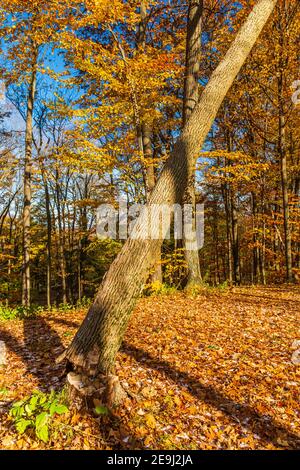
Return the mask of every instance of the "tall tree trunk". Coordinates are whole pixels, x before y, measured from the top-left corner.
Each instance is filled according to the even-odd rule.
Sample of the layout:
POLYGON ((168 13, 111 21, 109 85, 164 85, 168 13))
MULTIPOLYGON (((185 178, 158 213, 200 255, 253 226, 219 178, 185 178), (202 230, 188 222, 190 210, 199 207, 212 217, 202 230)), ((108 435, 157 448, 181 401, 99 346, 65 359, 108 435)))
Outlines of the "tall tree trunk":
MULTIPOLYGON (((163 240, 150 239, 146 237, 148 224, 146 210, 142 212, 136 223, 136 232, 140 234, 139 239, 129 238, 108 271, 89 310, 87 315, 72 342, 62 357, 67 358, 71 366, 86 380, 90 377, 103 375, 103 381, 107 383, 108 403, 118 401, 118 380, 115 375, 115 359, 123 338, 131 313, 136 303, 153 261, 163 240)), ((215 118, 224 98, 245 61, 276 4, 276 0, 259 0, 245 23, 240 30, 224 58, 213 74, 190 118, 177 141, 171 154, 164 167, 150 198, 149 203, 154 213, 158 214, 157 205, 181 203, 188 180, 192 174, 195 163, 208 132, 215 118)), ((73 382, 69 375, 69 383, 73 382)))
POLYGON ((58 241, 57 239, 58 247, 59 263, 61 279, 61 286, 62 290, 61 293, 61 297, 63 304, 67 303, 67 290, 66 271, 65 248, 64 239, 62 218, 61 199, 59 184, 59 173, 57 169, 56 174, 56 195, 58 227, 58 241))
MULTIPOLYGON (((234 184, 230 184, 230 205, 231 213, 230 211, 231 223, 231 238, 232 242, 231 244, 232 250, 233 266, 233 270, 234 280, 235 284, 240 284, 240 270, 239 247, 239 235, 238 218, 237 201, 237 197, 235 189, 234 184)), ((227 143, 228 151, 232 152, 233 149, 232 136, 228 131, 227 138, 227 143)))
POLYGON ((36 88, 37 61, 38 51, 37 47, 33 44, 33 52, 31 68, 31 73, 29 85, 27 104, 26 126, 25 135, 25 154, 24 177, 24 196, 23 219, 23 259, 22 282, 22 305, 29 307, 31 300, 30 257, 31 234, 30 232, 31 222, 31 208, 32 186, 32 159, 33 137, 33 112, 36 88))
POLYGON ((288 282, 293 282, 292 261, 292 253, 291 234, 289 216, 289 207, 288 186, 287 163, 287 155, 285 137, 285 124, 283 96, 283 76, 282 69, 278 78, 279 106, 279 132, 278 147, 280 158, 281 174, 282 196, 283 207, 284 223, 285 245, 286 274, 286 278, 288 282))
POLYGON ((48 185, 47 178, 45 173, 44 162, 41 162, 41 171, 44 188, 45 194, 46 217, 47 219, 47 268, 46 289, 46 293, 47 307, 51 309, 51 257, 52 235, 52 223, 50 205, 50 198, 48 185))
POLYGON ((257 229, 257 211, 256 196, 254 192, 252 192, 252 216, 253 224, 252 222, 253 239, 252 260, 252 283, 255 284, 259 283, 259 252, 258 248, 257 229))
MULTIPOLYGON (((80 231, 81 231, 79 243, 80 256, 79 263, 79 274, 78 272, 79 279, 79 283, 78 300, 80 301, 85 294, 84 285, 85 274, 86 268, 86 250, 88 246, 88 224, 87 207, 83 206, 80 210, 80 231)), ((84 191, 82 195, 83 199, 87 200, 89 196, 88 191, 88 178, 89 177, 85 176, 84 181, 84 191)))
MULTIPOLYGON (((232 285, 233 278, 232 261, 232 239, 231 220, 231 216, 230 193, 230 183, 226 182, 221 187, 222 195, 224 203, 226 219, 226 231, 227 265, 227 271, 226 280, 228 280, 229 285, 232 285)), ((225 167, 227 167, 228 163, 227 159, 225 157, 225 167)))
MULTIPOLYGON (((199 99, 199 76, 201 53, 201 36, 202 28, 203 0, 189 0, 187 26, 186 49, 185 79, 184 84, 183 117, 183 126, 185 126, 189 118, 199 99)), ((187 264, 188 274, 187 286, 201 283, 202 279, 199 258, 199 254, 198 250, 190 250, 188 241, 184 239, 184 248, 185 260, 187 264)), ((195 170, 188 182, 184 198, 184 203, 192 205, 194 211, 196 206, 195 183, 195 170)), ((192 222, 194 234, 196 227, 196 215, 194 212, 192 222)))
POLYGON ((288 178, 287 171, 287 157, 286 134, 286 125, 284 99, 284 69, 287 62, 284 37, 287 31, 286 18, 285 3, 282 10, 278 4, 279 22, 279 43, 280 49, 279 53, 278 74, 277 82, 278 86, 278 149, 280 160, 281 174, 282 196, 284 223, 285 245, 286 275, 287 282, 293 282, 292 261, 292 254, 291 231, 289 216, 288 178))
POLYGON ((236 196, 233 189, 231 191, 231 215, 232 223, 231 221, 232 229, 232 244, 233 262, 233 266, 234 280, 235 284, 240 285, 240 270, 239 249, 238 216, 236 200, 236 196))
POLYGON ((218 224, 218 214, 216 205, 216 201, 213 206, 212 228, 212 232, 214 252, 215 268, 214 270, 215 274, 215 285, 219 285, 221 281, 220 278, 219 254, 219 245, 218 224))
MULTIPOLYGON (((145 172, 145 181, 146 185, 147 203, 149 200, 152 192, 155 186, 155 174, 153 162, 153 152, 151 142, 152 131, 150 125, 146 123, 143 123, 142 128, 143 150, 146 165, 145 172)), ((162 282, 162 276, 161 253, 161 247, 159 247, 157 261, 154 267, 154 272, 151 273, 150 278, 151 282, 162 282)))
POLYGON ((260 270, 261 278, 263 285, 266 285, 266 271, 265 267, 266 255, 266 228, 265 207, 265 176, 263 176, 262 188, 261 201, 261 205, 262 227, 262 241, 260 253, 260 270))
POLYGON ((81 266, 82 260, 82 254, 81 237, 79 236, 78 246, 77 265, 77 283, 78 287, 77 298, 79 303, 81 302, 82 298, 82 286, 83 288, 82 281, 82 272, 81 274, 82 268, 82 264, 81 266))
MULTIPOLYGON (((140 131, 141 133, 141 141, 144 159, 145 163, 144 174, 146 193, 146 200, 149 201, 151 193, 155 186, 155 171, 153 161, 153 153, 151 141, 152 135, 152 128, 150 123, 143 120, 140 131)), ((138 47, 145 48, 146 41, 147 19, 147 9, 148 1, 142 0, 140 6, 140 20, 137 42, 138 47)), ((150 276, 150 280, 152 283, 156 281, 162 282, 161 250, 159 246, 157 261, 152 270, 150 276)))

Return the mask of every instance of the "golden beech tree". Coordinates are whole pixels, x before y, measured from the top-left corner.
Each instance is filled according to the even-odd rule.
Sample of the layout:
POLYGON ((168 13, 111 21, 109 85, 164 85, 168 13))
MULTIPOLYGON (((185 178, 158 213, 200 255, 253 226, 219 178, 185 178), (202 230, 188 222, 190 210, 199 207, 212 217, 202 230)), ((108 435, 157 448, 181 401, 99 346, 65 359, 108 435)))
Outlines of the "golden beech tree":
MULTIPOLYGON (((228 142, 228 135, 233 142, 235 150, 246 152, 259 163, 269 165, 268 177, 263 177, 249 193, 251 194, 253 216, 256 221, 253 228, 254 266, 254 279, 260 277, 265 280, 265 257, 266 249, 276 259, 275 266, 277 271, 277 266, 284 263, 288 282, 293 280, 293 271, 298 270, 299 249, 294 232, 295 224, 290 222, 289 207, 293 200, 299 196, 299 169, 298 150, 295 144, 298 138, 299 120, 299 113, 292 99, 293 91, 292 84, 298 78, 299 62, 296 45, 299 41, 300 36, 299 25, 300 11, 298 3, 288 1, 278 1, 272 18, 250 55, 248 60, 227 98, 230 105, 220 119, 220 131, 224 136, 223 140, 228 142), (274 217, 272 233, 267 233, 266 225, 270 223, 271 213, 274 217), (278 245, 278 234, 284 242, 284 261, 282 257, 281 241, 278 245), (262 234, 260 243, 258 243, 257 234, 262 234), (260 264, 260 273, 257 271, 260 264), (281 193, 277 190, 281 187, 281 193)), ((244 8, 235 18, 238 25, 244 8)))
MULTIPOLYGON (((92 383, 87 386, 88 378, 102 377, 107 386, 106 390, 107 394, 106 399, 109 403, 116 403, 122 396, 115 373, 115 359, 121 343, 133 308, 158 250, 163 241, 143 238, 147 226, 146 213, 142 212, 136 223, 136 228, 141 235, 138 239, 129 238, 116 259, 112 264, 81 327, 63 357, 67 359, 72 367, 78 374, 69 373, 69 382, 82 392, 86 389, 90 390, 92 383)), ((149 206, 165 203, 171 204, 181 202, 187 182, 191 175, 205 138, 231 85, 247 58, 276 5, 276 0, 260 0, 256 4, 234 40, 224 58, 214 72, 191 116, 175 145, 172 153, 166 163, 148 202, 149 206)))
POLYGON ((14 0, 10 2, 2 1, 0 9, 1 22, 0 35, 5 41, 5 65, 2 69, 2 77, 7 85, 14 84, 27 84, 27 100, 25 116, 26 125, 25 138, 24 179, 23 230, 23 257, 22 280, 22 302, 24 306, 30 306, 30 296, 31 282, 30 278, 31 212, 32 186, 32 174, 33 164, 32 160, 33 142, 33 118, 37 79, 37 74, 43 65, 41 57, 42 47, 58 39, 57 33, 61 27, 65 26, 67 22, 63 15, 65 7, 61 1, 27 2, 14 0))
MULTIPOLYGON (((15 0, 1 4, 2 77, 17 99, 23 100, 23 116, 26 120, 25 153, 17 147, 10 154, 1 151, 0 191, 8 200, 0 206, 1 274, 6 281, 0 291, 2 301, 4 288, 10 302, 18 301, 18 291, 13 285, 23 260, 23 303, 47 301, 47 305, 83 302, 97 292, 86 318, 63 356, 72 370, 67 380, 76 388, 93 393, 101 381, 107 386, 106 399, 113 403, 121 392, 115 374, 115 360, 133 307, 148 280, 182 287, 186 281, 216 284, 262 284, 295 280, 300 273, 299 212, 300 171, 299 148, 299 107, 295 105, 295 83, 299 78, 299 55, 296 45, 300 38, 299 3, 291 0, 243 0, 239 2, 215 1, 116 0, 23 2, 15 0), (121 195, 130 203, 141 202, 151 206, 205 200, 205 244, 201 252, 201 273, 198 253, 180 248, 175 237, 170 240, 98 240, 95 233, 95 208, 102 203, 118 204, 121 195), (25 191, 20 194, 19 174, 25 191), (173 259, 178 262, 171 277, 173 259), (53 50, 54 69, 49 65, 53 50)), ((144 233, 146 217, 142 214, 136 224, 144 233)), ((20 131, 17 145, 23 145, 20 131)))

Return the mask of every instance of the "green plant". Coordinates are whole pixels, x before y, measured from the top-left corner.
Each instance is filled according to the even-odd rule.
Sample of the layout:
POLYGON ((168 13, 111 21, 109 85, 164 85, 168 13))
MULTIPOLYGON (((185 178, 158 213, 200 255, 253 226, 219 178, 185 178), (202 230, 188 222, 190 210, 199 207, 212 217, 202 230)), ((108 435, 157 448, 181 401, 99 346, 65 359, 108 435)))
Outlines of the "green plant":
POLYGON ((17 313, 16 309, 0 304, 0 319, 3 320, 12 320, 17 318, 17 313))
POLYGON ((68 408, 65 402, 63 394, 58 394, 52 391, 48 394, 38 391, 34 391, 31 396, 27 397, 23 400, 15 402, 12 406, 9 412, 10 417, 14 420, 15 427, 19 434, 23 434, 28 429, 34 429, 36 437, 46 443, 49 439, 49 435, 54 426, 54 419, 56 415, 62 415, 68 412, 68 408))
POLYGON ((218 294, 219 295, 220 293, 227 294, 229 290, 229 286, 226 280, 225 282, 224 282, 215 286, 211 286, 203 280, 202 283, 198 284, 194 284, 188 285, 185 289, 185 293, 190 297, 195 297, 199 295, 214 295, 218 294))
POLYGON ((106 406, 102 405, 97 405, 94 410, 97 415, 105 415, 105 416, 109 414, 109 410, 106 406))
POLYGON ((92 299, 89 298, 85 296, 84 295, 80 301, 78 300, 76 304, 76 307, 79 308, 85 308, 90 306, 92 302, 92 299))
POLYGON ((73 335, 73 333, 69 331, 67 331, 63 333, 63 336, 68 337, 73 335))
POLYGON ((18 319, 21 320, 35 316, 40 313, 44 311, 43 307, 34 305, 30 307, 20 306, 22 305, 15 307, 11 307, 1 304, 0 305, 0 319, 5 320, 14 320, 18 319))
POLYGON ((61 303, 60 305, 59 303, 58 310, 64 312, 71 311, 75 309, 75 306, 69 303, 61 303))
POLYGON ((203 282, 202 283, 196 284, 190 284, 185 288, 185 292, 188 296, 192 297, 196 297, 196 296, 205 294, 209 286, 203 282))
POLYGON ((229 282, 225 281, 224 282, 218 285, 217 288, 222 291, 225 290, 229 289, 228 288, 228 283, 229 282))

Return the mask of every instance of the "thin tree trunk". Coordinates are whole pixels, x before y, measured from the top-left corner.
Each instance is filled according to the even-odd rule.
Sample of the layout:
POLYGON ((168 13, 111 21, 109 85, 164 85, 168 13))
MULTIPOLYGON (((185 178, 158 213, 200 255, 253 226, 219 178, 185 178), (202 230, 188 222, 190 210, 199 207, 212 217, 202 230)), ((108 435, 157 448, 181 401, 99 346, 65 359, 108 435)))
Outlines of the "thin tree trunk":
POLYGON ((59 183, 58 181, 59 177, 58 170, 56 172, 56 191, 57 207, 58 229, 58 249, 59 261, 61 280, 61 285, 62 289, 61 296, 63 304, 67 303, 67 294, 66 271, 66 262, 65 258, 64 239, 63 233, 62 216, 62 212, 61 207, 59 183))
POLYGON ((284 221, 285 247, 286 273, 286 278, 288 282, 293 282, 292 261, 292 254, 291 231, 289 216, 288 178, 287 171, 287 157, 286 134, 285 109, 284 104, 284 67, 287 62, 284 37, 288 27, 283 23, 286 19, 285 2, 282 9, 280 4, 278 5, 279 21, 279 43, 280 49, 279 53, 278 74, 277 82, 278 86, 278 148, 280 159, 281 172, 282 194, 283 211, 284 221))
POLYGON ((261 204, 262 226, 262 239, 261 254, 260 258, 261 262, 260 263, 260 267, 261 277, 263 285, 266 285, 266 271, 265 267, 266 255, 266 229, 265 208, 265 177, 263 177, 263 183, 261 199, 261 204))
MULTIPOLYGON (((231 238, 232 240, 231 232, 232 234, 231 227, 231 216, 230 193, 230 183, 226 182, 225 184, 221 186, 222 194, 224 203, 226 219, 226 237, 227 259, 227 273, 226 280, 228 280, 229 285, 232 285, 233 276, 232 263, 232 243, 231 238)), ((225 159, 225 168, 228 164, 227 159, 225 159)))
POLYGON ((240 284, 240 275, 239 252, 239 244, 238 221, 238 214, 236 204, 236 196, 233 189, 231 191, 231 203, 232 235, 232 244, 233 262, 233 266, 234 280, 235 284, 240 284))
MULTIPOLYGON (((79 302, 85 294, 84 287, 85 270, 86 258, 86 249, 88 245, 88 228, 87 207, 85 206, 80 209, 80 228, 82 235, 80 235, 79 248, 80 252, 79 267, 79 275, 80 285, 78 295, 79 302)), ((84 188, 83 199, 88 199, 88 179, 89 178, 85 177, 84 184, 84 188)))
POLYGON ((278 80, 279 102, 279 141, 278 143, 280 159, 281 171, 282 196, 283 206, 284 223, 285 245, 286 274, 287 282, 293 282, 292 261, 292 255, 291 234, 289 216, 289 207, 288 186, 287 163, 287 155, 285 139, 285 120, 284 115, 283 92, 283 82, 282 69, 278 80))
POLYGON ((49 190, 44 167, 44 163, 42 161, 41 166, 41 172, 44 186, 45 196, 46 215, 47 221, 47 270, 46 289, 46 293, 47 307, 51 309, 51 257, 52 235, 52 223, 50 205, 50 199, 49 190))
MULTIPOLYGON (((232 243, 231 243, 233 263, 233 272, 234 280, 235 284, 240 284, 240 271, 239 248, 239 233, 238 220, 237 201, 237 197, 235 189, 233 183, 230 188, 230 206, 231 212, 230 210, 231 226, 231 237, 232 243)), ((230 152, 233 150, 232 137, 229 132, 227 136, 227 141, 228 151, 230 152)))
POLYGON ((77 271, 77 275, 78 293, 78 302, 80 303, 82 299, 82 275, 81 270, 82 272, 81 259, 82 248, 81 243, 81 238, 79 235, 78 247, 78 251, 77 262, 78 266, 77 271))
MULTIPOLYGON (((142 212, 135 225, 137 231, 140 235, 139 239, 129 238, 108 271, 90 308, 86 317, 71 344, 62 357, 67 358, 71 366, 85 379, 103 374, 103 381, 107 383, 108 403, 117 402, 119 393, 118 380, 115 375, 115 360, 130 317, 153 262, 153 256, 157 256, 158 250, 163 240, 150 239, 146 237, 148 224, 146 210, 142 212)), ((260 0, 253 9, 224 58, 213 74, 181 135, 164 167, 150 198, 149 203, 155 214, 157 205, 181 203, 188 180, 192 174, 195 163, 208 132, 227 93, 235 78, 248 56, 259 35, 275 6, 277 0, 260 0)))
MULTIPOLYGON (((232 285, 233 278, 232 259, 232 251, 231 234, 230 213, 230 209, 229 202, 227 202, 226 213, 226 224, 227 244, 227 249, 228 269, 228 279, 229 285, 232 285)), ((226 194, 226 199, 228 200, 229 199, 228 194, 226 194)))
POLYGON ((31 208, 32 186, 32 159, 33 137, 33 112, 36 88, 37 61, 38 51, 37 47, 34 44, 29 86, 27 104, 26 126, 25 135, 25 155, 24 178, 24 196, 23 219, 23 259, 22 282, 22 305, 29 307, 31 300, 30 259, 30 255, 31 235, 30 231, 31 223, 31 208))
MULTIPOLYGON (((201 36, 202 28, 203 0, 189 0, 187 25, 186 52, 185 78, 184 85, 183 118, 183 126, 185 126, 195 107, 199 99, 199 76, 201 53, 201 36)), ((184 238, 184 251, 188 272, 187 286, 194 284, 198 284, 202 282, 198 250, 190 250, 188 241, 184 238)), ((184 203, 192 205, 194 211, 196 206, 195 183, 195 170, 189 179, 184 197, 184 203)), ((192 222, 194 234, 196 227, 196 215, 194 212, 192 222)))
POLYGON ((254 246, 252 252, 252 257, 253 275, 252 282, 255 284, 259 283, 259 251, 258 247, 257 226, 257 211, 256 196, 254 192, 252 192, 252 209, 253 229, 252 227, 253 233, 253 242, 254 246))

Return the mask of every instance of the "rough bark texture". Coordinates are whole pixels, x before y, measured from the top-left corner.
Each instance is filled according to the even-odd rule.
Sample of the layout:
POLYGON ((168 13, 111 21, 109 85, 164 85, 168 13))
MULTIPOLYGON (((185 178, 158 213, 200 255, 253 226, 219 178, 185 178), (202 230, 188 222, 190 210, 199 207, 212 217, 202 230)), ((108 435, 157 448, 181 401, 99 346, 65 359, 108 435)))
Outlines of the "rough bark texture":
MULTIPOLYGON (((185 74, 184 91, 183 114, 183 126, 185 126, 193 111, 199 99, 199 76, 201 53, 201 41, 203 5, 203 0, 189 0, 186 45, 186 59, 185 74)), ((187 264, 188 274, 187 286, 201 283, 202 279, 199 260, 199 253, 195 250, 189 250, 188 243, 184 238, 185 256, 185 260, 187 264)), ((195 189, 195 178, 193 173, 189 179, 184 197, 184 203, 193 205, 194 209, 196 204, 195 189)), ((195 231, 196 220, 194 215, 193 220, 193 230, 195 231)))
POLYGON ((31 186, 32 174, 32 159, 33 137, 33 111, 36 88, 37 56, 37 50, 34 46, 31 69, 31 74, 28 93, 26 122, 25 139, 25 154, 24 177, 24 196, 23 219, 23 259, 22 282, 22 305, 26 306, 30 306, 30 290, 31 286, 30 273, 30 250, 31 236, 30 232, 31 218, 31 196, 32 190, 31 186))
MULTIPOLYGON (((120 346, 132 311, 147 277, 162 240, 143 239, 147 225, 146 213, 142 212, 136 224, 137 231, 141 234, 141 239, 128 238, 118 256, 112 264, 100 287, 93 304, 90 308, 86 317, 69 347, 63 357, 67 358, 71 366, 86 376, 95 377, 98 373, 107 376, 114 373, 115 359, 120 346)), ((171 204, 181 201, 187 182, 193 171, 196 159, 223 100, 231 85, 246 59, 276 4, 276 0, 259 0, 236 37, 225 57, 213 74, 190 118, 165 165, 149 200, 149 205, 167 203, 171 204)))
POLYGON ((203 5, 203 0, 189 0, 186 45, 186 60, 185 71, 184 92, 183 115, 183 127, 186 124, 199 100, 199 85, 198 81, 199 77, 201 53, 201 41, 203 5))
POLYGON ((155 175, 153 161, 153 154, 151 142, 152 130, 150 125, 146 123, 143 123, 142 128, 143 153, 146 165, 145 172, 146 189, 147 197, 147 201, 148 201, 153 190, 155 186, 155 175))
POLYGON ((281 69, 278 79, 279 108, 279 117, 278 115, 279 124, 278 128, 279 132, 278 146, 279 150, 281 170, 282 197, 283 205, 284 224, 285 244, 286 273, 286 278, 288 282, 293 282, 292 261, 292 253, 291 232, 289 218, 289 206, 288 187, 287 164, 286 137, 285 139, 285 119, 284 114, 283 91, 283 74, 281 69))
MULTIPOLYGON (((153 160, 152 138, 153 134, 152 125, 148 122, 144 121, 141 125, 141 139, 144 161, 145 161, 144 176, 146 192, 146 199, 149 203, 150 196, 155 186, 156 179, 155 174, 155 170, 153 160)), ((145 48, 146 41, 147 21, 148 20, 147 13, 147 7, 148 1, 142 0, 140 6, 140 16, 141 20, 139 26, 137 41, 138 47, 145 48)), ((151 268, 150 280, 152 283, 157 281, 161 283, 162 279, 161 252, 161 247, 159 247, 157 256, 155 256, 157 263, 151 268)))
MULTIPOLYGON (((149 202, 150 197, 153 190, 155 186, 155 181, 156 181, 154 168, 153 161, 153 152, 151 142, 152 130, 149 124, 145 123, 142 126, 142 132, 143 148, 144 158, 146 163, 145 174, 145 178, 146 192, 147 202, 149 202)), ((151 269, 150 280, 152 283, 157 281, 161 283, 162 281, 162 276, 161 253, 161 248, 159 245, 158 253, 155 257, 156 263, 151 269)))

